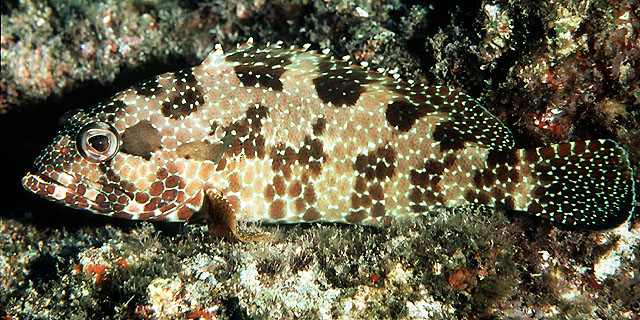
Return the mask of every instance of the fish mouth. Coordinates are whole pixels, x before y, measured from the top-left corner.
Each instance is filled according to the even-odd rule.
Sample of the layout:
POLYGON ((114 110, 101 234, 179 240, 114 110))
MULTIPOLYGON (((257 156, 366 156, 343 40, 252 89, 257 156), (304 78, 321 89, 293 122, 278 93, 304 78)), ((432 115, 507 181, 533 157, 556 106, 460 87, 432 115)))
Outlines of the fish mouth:
POLYGON ((63 172, 41 173, 36 174, 29 172, 22 178, 22 184, 25 189, 46 199, 73 208, 87 210, 93 213, 121 218, 137 220, 160 220, 181 221, 185 219, 167 217, 172 211, 176 211, 178 206, 169 202, 164 202, 164 204, 154 203, 153 208, 147 209, 145 203, 136 202, 132 193, 115 184, 104 185, 95 181, 84 179, 80 179, 63 172))
POLYGON ((89 210, 102 214, 112 214, 113 210, 105 205, 109 203, 100 203, 94 200, 99 193, 105 195, 96 188, 92 186, 87 186, 86 181, 80 182, 68 175, 59 175, 59 179, 64 180, 69 180, 69 183, 64 183, 57 179, 45 174, 34 174, 30 172, 22 178, 22 184, 25 189, 46 199, 58 203, 74 208, 89 210), (74 186, 74 189, 68 186, 74 186))

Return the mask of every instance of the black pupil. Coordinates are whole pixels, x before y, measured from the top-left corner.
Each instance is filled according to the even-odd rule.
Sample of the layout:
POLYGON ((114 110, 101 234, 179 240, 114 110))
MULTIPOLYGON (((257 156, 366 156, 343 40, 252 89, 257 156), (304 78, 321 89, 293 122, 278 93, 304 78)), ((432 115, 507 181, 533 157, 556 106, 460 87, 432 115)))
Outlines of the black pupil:
POLYGON ((97 151, 100 152, 104 152, 108 149, 109 143, 109 142, 108 138, 104 135, 95 135, 97 136, 93 136, 88 139, 88 144, 97 151))

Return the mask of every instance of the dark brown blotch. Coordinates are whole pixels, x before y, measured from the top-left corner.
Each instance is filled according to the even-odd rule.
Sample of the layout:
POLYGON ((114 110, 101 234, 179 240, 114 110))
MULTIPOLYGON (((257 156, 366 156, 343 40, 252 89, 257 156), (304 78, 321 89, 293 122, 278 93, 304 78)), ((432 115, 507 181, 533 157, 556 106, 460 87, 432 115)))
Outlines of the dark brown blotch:
POLYGON ((113 208, 114 212, 113 216, 117 218, 127 219, 131 219, 133 216, 133 215, 122 211, 126 207, 123 205, 114 205, 113 208))
POLYGON ((504 200, 504 205, 509 209, 515 209, 515 201, 513 197, 511 196, 507 196, 504 200))
MULTIPOLYGON (((431 97, 430 97, 429 101, 433 104, 435 105, 439 105, 443 104, 444 100, 443 96, 436 95, 431 97)), ((448 95, 444 97, 451 97, 453 96, 448 95)))
POLYGON ((86 191, 86 186, 82 184, 78 184, 76 187, 76 192, 79 196, 83 196, 86 191))
POLYGON ((450 169, 454 166, 456 159, 456 154, 452 153, 451 153, 447 155, 446 155, 442 162, 444 168, 450 169))
POLYGON ((332 103, 335 107, 346 106, 353 106, 357 101, 362 93, 367 90, 363 85, 374 81, 368 78, 367 71, 361 68, 353 67, 349 67, 347 62, 339 61, 325 60, 319 64, 318 68, 321 75, 313 79, 314 85, 320 99, 325 103, 332 103))
POLYGON ((386 214, 386 210, 384 204, 378 202, 373 205, 371 209, 371 216, 374 217, 380 217, 385 215, 386 214))
POLYGON ((239 48, 232 53, 225 57, 225 61, 232 62, 250 63, 254 62, 255 56, 257 55, 258 47, 252 46, 244 46, 239 48))
POLYGON ((464 143, 468 141, 474 141, 477 139, 469 134, 461 130, 455 125, 453 121, 445 121, 437 124, 434 130, 433 136, 434 140, 440 142, 440 151, 444 152, 448 150, 458 150, 464 148, 464 143))
POLYGON ((301 181, 295 180, 297 181, 293 181, 289 187, 288 192, 289 196, 292 198, 294 198, 300 195, 302 191, 302 186, 300 182, 301 181))
POLYGON ((366 189, 366 184, 365 180, 361 177, 357 176, 354 183, 354 191, 360 194, 364 193, 366 189))
POLYGON ((326 157, 323 151, 323 143, 318 139, 313 139, 307 135, 304 140, 304 144, 298 152, 298 159, 299 163, 303 165, 308 164, 316 160, 322 160, 326 157))
POLYGON ((546 194, 555 195, 559 194, 561 192, 565 189, 562 183, 553 183, 545 188, 544 191, 545 189, 546 194))
POLYGON ((275 175, 273 179, 273 185, 275 189, 277 195, 281 196, 281 197, 285 195, 286 191, 286 187, 285 182, 283 177, 279 175, 275 175))
POLYGON ((542 213, 543 209, 541 205, 536 202, 531 202, 527 208, 527 211, 534 214, 538 214, 542 213))
POLYGON ((192 113, 198 110, 198 108, 204 104, 203 93, 203 88, 199 85, 197 80, 191 71, 191 69, 187 69, 176 73, 174 85, 175 92, 170 92, 169 97, 169 101, 165 101, 162 105, 161 110, 164 116, 173 119, 182 119, 188 116, 192 113))
POLYGON ((366 194, 362 194, 364 195, 360 196, 360 205, 363 207, 368 208, 372 205, 372 201, 370 196, 366 194))
POLYGON ((312 131, 315 136, 319 136, 323 134, 326 126, 326 122, 325 118, 318 118, 314 124, 312 126, 312 131))
POLYGON ((190 209, 186 206, 184 206, 179 209, 178 208, 177 215, 178 219, 184 221, 188 220, 194 213, 194 211, 190 209))
POLYGON ((568 143, 562 143, 564 144, 559 144, 557 147, 557 152, 558 156, 564 158, 568 157, 571 151, 571 145, 568 143))
POLYGON ((425 189, 429 186, 430 182, 430 176, 428 173, 424 172, 418 172, 415 170, 411 170, 410 175, 410 181, 412 185, 419 186, 425 189))
POLYGON ((102 194, 98 194, 96 197, 96 203, 101 204, 102 204, 107 201, 107 198, 102 194))
POLYGON ((497 179, 496 174, 495 174, 490 170, 486 170, 484 173, 484 185, 488 187, 492 187, 496 182, 497 179))
POLYGON ((306 221, 312 221, 319 220, 321 216, 319 211, 314 207, 309 207, 311 208, 308 208, 303 216, 303 219, 306 221))
POLYGON ((132 87, 132 90, 138 95, 146 97, 151 97, 156 95, 163 89, 161 85, 157 80, 155 77, 154 79, 144 82, 138 85, 132 87))
POLYGON ((162 194, 162 199, 165 201, 172 201, 176 199, 178 192, 175 190, 165 190, 162 194))
POLYGON ((298 214, 302 213, 305 209, 306 207, 306 203, 303 198, 297 198, 294 202, 295 209, 298 214))
POLYGON ((156 197, 160 195, 164 190, 164 184, 160 181, 155 181, 157 182, 153 182, 149 188, 149 194, 154 197, 156 197))
POLYGON ((477 198, 479 204, 486 205, 490 204, 492 199, 491 195, 487 191, 483 190, 481 190, 478 195, 477 198))
POLYGON ((554 158, 550 160, 549 159, 549 163, 553 166, 559 168, 566 165, 567 164, 567 160, 562 158, 554 158))
POLYGON ((509 172, 509 168, 505 166, 501 166, 495 169, 497 179, 501 182, 507 182, 508 180, 509 172))
POLYGON ((512 168, 509 172, 509 177, 511 181, 509 182, 516 184, 520 182, 520 173, 518 169, 512 168))
POLYGON ((158 208, 159 205, 161 201, 162 200, 158 197, 153 197, 146 203, 143 209, 145 211, 152 211, 158 208))
POLYGON ((367 214, 365 209, 363 209, 353 212, 351 212, 347 215, 345 219, 350 223, 355 223, 353 224, 359 223, 367 217, 367 214))
MULTIPOLYGON (((108 181, 117 183, 121 182, 121 177, 110 168, 109 167, 105 173, 106 178, 108 181)), ((108 166, 110 166, 111 162, 111 160, 108 161, 104 163, 108 166)))
POLYGON ((600 142, 597 140, 590 140, 588 144, 588 150, 592 152, 596 152, 599 148, 600 150, 600 142))
POLYGON ((383 189, 380 184, 375 184, 369 187, 369 195, 370 193, 372 199, 375 200, 380 201, 384 199, 384 193, 383 189))
POLYGON ((356 157, 353 167, 358 173, 364 174, 366 180, 370 181, 376 178, 379 180, 384 180, 388 178, 392 178, 395 174, 396 163, 396 153, 394 148, 390 146, 383 146, 385 147, 380 147, 368 154, 361 154, 356 157))
POLYGON ((154 152, 160 149, 162 145, 161 140, 162 136, 159 132, 149 121, 141 120, 135 125, 125 130, 121 136, 122 144, 119 150, 123 153, 141 157, 146 160, 150 160, 152 151, 154 152))
POLYGON ((483 187, 484 183, 483 177, 482 170, 476 170, 473 176, 473 180, 474 184, 475 187, 480 189, 483 187))
POLYGON ((143 192, 137 192, 135 195, 135 201, 138 203, 143 204, 149 201, 149 196, 147 193, 143 192))
POLYGON ((297 154, 295 150, 291 147, 287 146, 284 152, 283 162, 285 166, 292 166, 294 165, 296 160, 297 160, 297 154))
POLYGON ((576 141, 578 142, 574 142, 573 149, 573 153, 578 154, 582 154, 586 149, 586 142, 584 141, 576 141))
POLYGON ((262 125, 262 119, 268 117, 269 113, 268 108, 261 105, 248 107, 244 118, 232 123, 228 127, 222 128, 225 132, 230 133, 234 132, 233 141, 229 141, 230 145, 228 152, 229 156, 234 156, 238 155, 244 151, 244 155, 250 159, 257 158, 262 159, 265 155, 265 140, 260 132, 262 125))
POLYGON ((415 188, 414 188, 410 191, 408 199, 413 202, 416 203, 421 203, 423 200, 423 194, 419 189, 415 188))
POLYGON ((425 165, 424 167, 425 173, 430 174, 442 175, 444 172, 445 166, 440 162, 432 159, 425 161, 425 165))
POLYGON ((488 168, 492 169, 496 167, 498 164, 503 165, 514 166, 521 160, 516 150, 507 150, 503 151, 495 150, 490 150, 487 158, 487 162, 488 168))
POLYGON ((351 207, 351 208, 356 209, 360 208, 361 207, 360 202, 360 198, 358 194, 354 193, 352 193, 350 197, 351 207))
POLYGON ((263 194, 266 201, 273 201, 273 200, 275 196, 275 191, 274 187, 270 184, 266 186, 263 194))
POLYGON ((496 187, 492 189, 491 194, 494 199, 496 202, 500 202, 504 199, 505 195, 505 190, 504 188, 500 186, 496 186, 496 187))
POLYGON ((303 197, 306 202, 307 203, 311 205, 315 203, 316 199, 316 194, 313 185, 309 184, 308 183, 305 187, 303 194, 303 197))
POLYGON ((528 163, 536 163, 538 162, 540 158, 536 150, 537 149, 529 148, 531 149, 526 149, 524 152, 524 160, 528 163))
POLYGON ((256 53, 252 48, 248 50, 235 53, 225 58, 225 60, 230 61, 239 62, 240 64, 234 67, 234 71, 244 86, 254 86, 258 83, 261 87, 270 88, 277 91, 282 91, 283 87, 281 80, 282 75, 286 70, 283 68, 291 63, 291 54, 283 54, 282 51, 276 51, 256 53))
POLYGON ((430 104, 426 104, 416 105, 410 102, 403 100, 396 100, 388 104, 385 112, 385 116, 389 125, 403 132, 408 132, 416 122, 419 119, 437 110, 430 104))
POLYGON ((554 151, 553 147, 547 146, 546 147, 542 147, 538 149, 539 154, 544 158, 542 159, 550 159, 555 157, 555 149, 554 151))
POLYGON ((465 194, 464 197, 467 201, 472 203, 473 201, 474 203, 477 198, 477 196, 478 196, 476 192, 472 190, 468 190, 465 194))
POLYGON ((269 209, 269 215, 272 219, 277 220, 284 218, 284 217, 286 213, 286 205, 285 201, 281 199, 276 200, 270 204, 269 209))

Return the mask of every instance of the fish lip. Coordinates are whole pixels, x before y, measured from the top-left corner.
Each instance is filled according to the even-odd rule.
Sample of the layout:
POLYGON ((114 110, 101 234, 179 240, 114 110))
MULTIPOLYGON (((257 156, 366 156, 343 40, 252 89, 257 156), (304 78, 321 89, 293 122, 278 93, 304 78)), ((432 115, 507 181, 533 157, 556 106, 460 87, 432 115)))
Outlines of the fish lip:
MULTIPOLYGON (((32 175, 36 178, 39 179, 48 184, 64 187, 64 188, 69 189, 61 183, 54 179, 46 175, 32 175)), ((31 175, 33 174, 28 173, 31 175)))
MULTIPOLYGON (((89 210, 97 208, 106 211, 112 211, 107 208, 84 196, 79 194, 74 190, 66 186, 60 182, 43 173, 35 173, 28 172, 22 179, 22 185, 26 190, 52 201, 74 208, 89 210), (87 202, 87 207, 84 207, 77 205, 67 203, 65 200, 67 194, 70 194, 87 202), (65 197, 59 198, 55 196, 55 188, 53 193, 51 193, 46 190, 46 186, 52 186, 56 188, 61 188, 65 195, 65 197), (34 190, 28 186, 34 183, 37 185, 43 185, 44 187, 37 188, 34 190)), ((93 189, 102 195, 103 193, 89 185, 85 183, 85 187, 93 189)))
MULTIPOLYGON (((89 211, 93 213, 109 216, 119 213, 112 208, 104 205, 112 202, 110 200, 103 203, 99 203, 83 195, 78 194, 75 190, 68 187, 44 173, 35 173, 27 172, 22 179, 23 187, 28 191, 38 195, 46 199, 72 208, 89 211), (71 203, 65 201, 69 194, 77 198, 75 202, 71 203), (63 190, 54 190, 53 194, 47 191, 47 186, 53 186, 63 190), (81 199, 86 202, 86 205, 79 205, 77 199, 81 199), (64 192, 62 197, 53 195, 60 192, 64 192)), ((177 206, 172 207, 175 208, 168 211, 164 211, 160 208, 156 208, 149 210, 145 210, 138 212, 124 212, 134 216, 127 219, 140 220, 154 220, 159 219, 166 215, 169 211, 174 210, 177 206), (153 216, 142 218, 141 216, 152 212, 153 216)), ((82 180, 80 181, 86 188, 85 195, 91 190, 106 197, 108 196, 99 188, 100 183, 90 180, 82 180)), ((113 184, 112 186, 121 190, 123 195, 127 196, 131 201, 135 201, 130 192, 113 184)), ((184 201, 186 204, 198 195, 194 196, 184 201)), ((182 220, 168 220, 171 221, 184 221, 182 220)))

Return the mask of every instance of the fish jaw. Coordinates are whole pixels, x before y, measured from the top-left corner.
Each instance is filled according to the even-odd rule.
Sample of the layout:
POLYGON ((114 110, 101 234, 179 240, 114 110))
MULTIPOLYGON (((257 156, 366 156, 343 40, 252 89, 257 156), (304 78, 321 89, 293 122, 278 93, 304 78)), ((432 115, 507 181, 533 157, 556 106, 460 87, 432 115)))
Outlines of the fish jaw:
POLYGON ((27 173, 22 180, 22 184, 25 189, 38 195, 48 200, 74 208, 90 210, 98 213, 107 214, 109 210, 95 201, 95 199, 99 193, 96 189, 87 189, 76 182, 73 184, 66 184, 45 174, 39 174, 27 173), (70 185, 75 185, 75 189, 68 186, 70 185))
POLYGON ((203 194, 199 193, 188 199, 182 204, 159 207, 149 210, 145 208, 145 204, 135 201, 135 197, 131 192, 112 184, 108 186, 114 189, 109 193, 104 191, 104 186, 99 183, 88 180, 78 180, 66 173, 55 172, 50 175, 43 173, 33 173, 29 172, 22 179, 22 184, 25 189, 48 200, 76 209, 86 210, 92 213, 126 219, 135 220, 180 221, 187 221, 202 205, 203 194), (50 177, 54 175, 57 179, 50 177))

